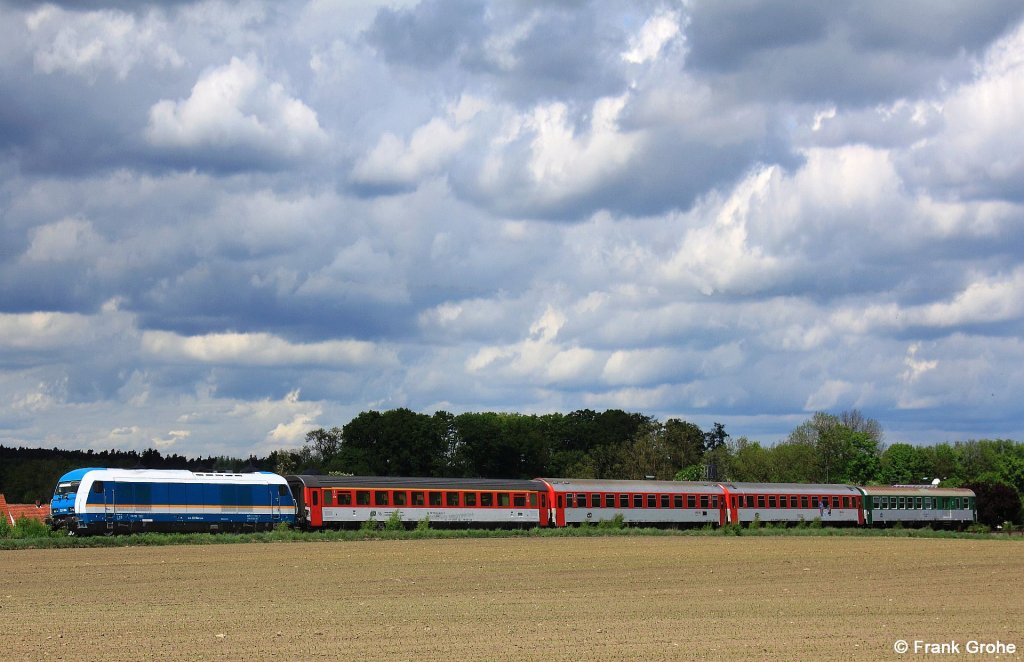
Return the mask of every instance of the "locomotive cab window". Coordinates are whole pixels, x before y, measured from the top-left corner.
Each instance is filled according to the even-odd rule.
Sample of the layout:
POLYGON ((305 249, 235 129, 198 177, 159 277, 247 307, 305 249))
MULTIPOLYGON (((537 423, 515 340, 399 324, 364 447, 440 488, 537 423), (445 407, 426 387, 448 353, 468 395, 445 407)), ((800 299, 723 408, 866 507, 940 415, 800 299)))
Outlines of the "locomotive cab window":
POLYGON ((92 488, 92 493, 102 494, 104 491, 104 481, 95 481, 92 488))

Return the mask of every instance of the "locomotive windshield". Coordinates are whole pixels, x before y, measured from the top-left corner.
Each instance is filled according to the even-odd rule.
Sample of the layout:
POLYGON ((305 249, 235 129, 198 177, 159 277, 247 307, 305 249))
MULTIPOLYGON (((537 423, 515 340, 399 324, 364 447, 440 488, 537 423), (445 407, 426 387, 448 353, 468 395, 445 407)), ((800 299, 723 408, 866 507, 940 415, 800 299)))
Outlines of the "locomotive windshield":
POLYGON ((80 481, 70 481, 68 482, 62 482, 57 485, 54 495, 60 497, 76 493, 80 484, 80 481))

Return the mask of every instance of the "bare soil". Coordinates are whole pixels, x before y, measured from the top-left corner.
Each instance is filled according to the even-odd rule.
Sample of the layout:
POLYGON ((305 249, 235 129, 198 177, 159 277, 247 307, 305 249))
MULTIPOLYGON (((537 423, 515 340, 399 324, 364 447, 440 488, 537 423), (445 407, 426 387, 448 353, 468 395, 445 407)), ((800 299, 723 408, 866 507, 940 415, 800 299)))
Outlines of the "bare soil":
POLYGON ((1018 652, 999 659, 1021 659, 1024 633, 1024 547, 1000 541, 863 538, 656 538, 630 537, 337 542, 10 551, 0 551, 0 659, 311 659, 487 660, 901 659, 892 649, 896 640, 1014 642, 1018 652))

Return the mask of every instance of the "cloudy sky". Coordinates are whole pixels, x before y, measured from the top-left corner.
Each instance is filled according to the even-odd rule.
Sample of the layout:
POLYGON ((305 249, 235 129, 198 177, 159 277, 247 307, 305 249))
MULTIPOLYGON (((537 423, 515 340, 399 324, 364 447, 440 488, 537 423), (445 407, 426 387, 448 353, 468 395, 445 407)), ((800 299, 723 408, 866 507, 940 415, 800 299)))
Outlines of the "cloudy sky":
POLYGON ((933 442, 982 437, 1024 438, 1024 8, 1020 0, 869 2, 478 2, 474 0, 259 2, 0 2, 0 444, 241 455, 300 445, 307 429, 343 424, 364 409, 545 412, 615 408, 689 420, 766 442, 777 441, 817 410, 857 409, 883 423, 887 441, 933 442))

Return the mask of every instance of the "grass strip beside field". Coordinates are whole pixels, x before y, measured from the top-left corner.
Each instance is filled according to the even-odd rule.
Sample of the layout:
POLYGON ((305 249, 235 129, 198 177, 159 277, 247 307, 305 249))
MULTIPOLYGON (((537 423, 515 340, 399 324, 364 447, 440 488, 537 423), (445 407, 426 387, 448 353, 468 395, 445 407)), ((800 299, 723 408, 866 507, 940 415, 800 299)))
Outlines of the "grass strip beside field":
POLYGON ((309 532, 283 527, 270 532, 250 533, 139 533, 122 535, 78 537, 54 532, 13 538, 0 538, 0 550, 14 550, 60 548, 85 548, 231 544, 244 543, 348 542, 372 540, 397 540, 594 537, 720 537, 727 536, 762 537, 786 536, 791 537, 850 537, 913 538, 1024 541, 1024 536, 989 533, 948 531, 922 528, 861 529, 806 526, 786 527, 765 525, 747 528, 731 525, 719 528, 669 529, 591 525, 578 527, 514 529, 448 529, 420 527, 412 530, 369 529, 309 532))

